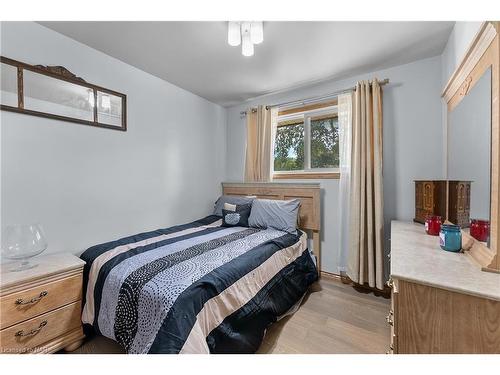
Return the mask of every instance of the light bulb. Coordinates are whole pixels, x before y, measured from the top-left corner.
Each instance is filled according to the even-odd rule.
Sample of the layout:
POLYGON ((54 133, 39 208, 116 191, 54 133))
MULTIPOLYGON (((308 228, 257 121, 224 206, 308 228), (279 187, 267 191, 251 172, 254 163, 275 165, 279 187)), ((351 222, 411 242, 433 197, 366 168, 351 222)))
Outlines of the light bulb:
POLYGON ((249 22, 245 22, 243 23, 242 24, 241 30, 242 36, 242 54, 245 56, 252 56, 254 53, 254 46, 251 40, 250 28, 250 24, 249 22))
POLYGON ((241 41, 240 23, 239 22, 229 21, 228 24, 228 44, 232 46, 236 46, 240 45, 241 41))
POLYGON ((254 52, 254 46, 252 42, 249 34, 244 34, 242 40, 242 54, 245 56, 250 57, 248 56, 253 56, 254 52))
POLYGON ((251 40, 253 44, 258 44, 262 43, 264 39, 263 34, 263 22, 261 21, 253 21, 255 22, 251 22, 250 32, 251 36, 251 40))

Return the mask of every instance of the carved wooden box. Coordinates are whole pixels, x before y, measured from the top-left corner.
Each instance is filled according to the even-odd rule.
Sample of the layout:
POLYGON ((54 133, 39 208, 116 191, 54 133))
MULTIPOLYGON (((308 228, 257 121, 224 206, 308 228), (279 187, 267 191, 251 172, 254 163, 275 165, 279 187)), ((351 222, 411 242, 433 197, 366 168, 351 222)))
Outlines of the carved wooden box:
POLYGON ((442 217, 443 219, 446 218, 446 181, 432 180, 425 181, 415 180, 415 216, 414 221, 421 223, 425 223, 427 216, 437 215, 442 217))
POLYGON ((470 208, 471 186, 471 181, 449 181, 449 191, 448 220, 453 223, 462 227, 462 228, 470 227, 470 208))
POLYGON ((470 197, 471 181, 428 180, 415 180, 415 222, 424 223, 427 216, 437 215, 449 221, 462 227, 469 227, 470 205, 470 197))

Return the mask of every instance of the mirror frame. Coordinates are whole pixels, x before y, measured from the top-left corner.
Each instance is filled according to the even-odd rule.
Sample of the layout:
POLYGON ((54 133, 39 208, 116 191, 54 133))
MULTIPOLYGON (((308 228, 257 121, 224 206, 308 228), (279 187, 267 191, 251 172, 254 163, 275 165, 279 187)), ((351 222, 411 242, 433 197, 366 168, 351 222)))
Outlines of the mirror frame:
POLYGON ((126 106, 126 95, 103 87, 88 83, 80 77, 78 77, 65 68, 60 66, 53 66, 31 65, 2 56, 0 56, 0 62, 17 68, 18 98, 18 103, 17 107, 6 105, 0 103, 0 110, 8 111, 59 120, 115 130, 123 131, 127 131, 126 106), (38 74, 44 75, 49 77, 68 82, 72 84, 85 87, 93 90, 94 94, 94 102, 97 103, 97 91, 102 92, 122 98, 121 126, 116 126, 98 122, 97 105, 94 105, 93 121, 75 118, 49 113, 26 109, 24 108, 23 75, 23 70, 28 70, 38 74))
POLYGON ((464 252, 480 265, 482 270, 500 273, 499 239, 500 227, 499 215, 500 211, 500 182, 499 178, 500 166, 500 126, 499 122, 500 106, 500 35, 500 21, 489 21, 483 23, 478 33, 469 48, 464 58, 449 80, 444 89, 442 95, 447 105, 447 126, 449 126, 450 112, 460 103, 479 80, 489 67, 491 70, 491 141, 490 216, 490 247, 474 239, 466 232, 462 231, 464 252))

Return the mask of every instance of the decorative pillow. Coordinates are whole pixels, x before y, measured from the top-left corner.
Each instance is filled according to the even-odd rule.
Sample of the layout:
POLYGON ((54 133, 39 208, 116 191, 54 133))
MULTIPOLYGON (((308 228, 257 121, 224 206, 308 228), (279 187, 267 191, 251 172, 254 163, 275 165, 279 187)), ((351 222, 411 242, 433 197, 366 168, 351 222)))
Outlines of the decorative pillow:
POLYGON ((236 205, 235 210, 222 209, 223 218, 222 221, 222 227, 232 227, 237 226, 248 227, 248 220, 251 210, 251 204, 247 204, 243 205, 236 205))
POLYGON ((224 203, 224 205, 223 209, 229 211, 236 211, 237 207, 237 205, 228 203, 224 203))
POLYGON ((224 208, 224 204, 226 203, 234 205, 240 205, 251 204, 255 198, 256 197, 246 196, 233 196, 221 195, 215 203, 214 209, 214 213, 213 214, 218 216, 222 216, 222 209, 224 208))
POLYGON ((288 200, 277 200, 255 199, 252 204, 251 213, 248 222, 250 227, 265 228, 269 227, 293 234, 296 234, 297 224, 297 220, 300 203, 300 199, 288 200))

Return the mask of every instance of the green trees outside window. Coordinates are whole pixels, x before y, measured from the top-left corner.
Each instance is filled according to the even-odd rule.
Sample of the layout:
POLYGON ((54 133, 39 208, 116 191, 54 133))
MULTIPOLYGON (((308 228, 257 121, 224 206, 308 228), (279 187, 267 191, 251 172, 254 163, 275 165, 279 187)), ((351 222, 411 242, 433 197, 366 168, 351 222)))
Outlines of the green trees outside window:
MULTIPOLYGON (((274 159, 274 171, 285 171, 304 170, 309 169, 305 164, 305 145, 306 139, 304 119, 284 121, 278 124, 275 142, 274 159)), ((339 145, 338 120, 336 116, 323 116, 319 117, 310 117, 310 168, 314 169, 329 168, 338 168, 339 164, 339 145)))

